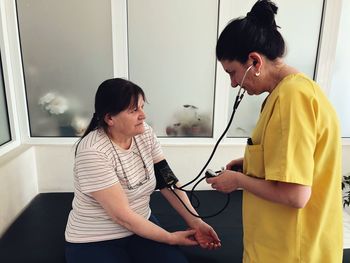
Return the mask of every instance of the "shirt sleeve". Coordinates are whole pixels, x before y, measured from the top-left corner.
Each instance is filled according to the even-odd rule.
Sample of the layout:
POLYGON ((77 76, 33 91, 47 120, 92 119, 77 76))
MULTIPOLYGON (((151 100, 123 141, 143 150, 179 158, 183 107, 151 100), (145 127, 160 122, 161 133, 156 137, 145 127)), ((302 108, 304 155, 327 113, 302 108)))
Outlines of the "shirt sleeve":
POLYGON ((108 159, 106 155, 102 153, 95 149, 88 149, 77 153, 75 161, 75 174, 78 185, 82 193, 89 193, 104 189, 109 187, 119 182, 118 178, 114 170, 112 161, 108 159))
POLYGON ((307 81, 288 84, 282 89, 276 102, 270 119, 265 132, 264 141, 265 179, 294 183, 305 185, 312 185, 313 180, 314 160, 314 153, 316 144, 317 108, 318 106, 313 89, 307 81))
POLYGON ((160 143, 156 135, 153 130, 149 125, 145 124, 150 144, 151 144, 151 151, 152 155, 153 163, 157 163, 164 159, 165 159, 160 143))

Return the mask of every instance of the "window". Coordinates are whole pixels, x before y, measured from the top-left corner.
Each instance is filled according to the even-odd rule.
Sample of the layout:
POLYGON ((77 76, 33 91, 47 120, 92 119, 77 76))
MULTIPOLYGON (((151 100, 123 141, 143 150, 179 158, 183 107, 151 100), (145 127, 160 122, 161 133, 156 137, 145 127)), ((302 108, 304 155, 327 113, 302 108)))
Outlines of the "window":
POLYGON ((350 82, 348 68, 348 63, 350 60, 350 54, 349 50, 350 40, 350 35, 348 30, 348 26, 350 23, 350 18, 348 14, 350 13, 350 1, 342 1, 342 11, 340 21, 335 61, 335 65, 333 73, 333 78, 331 87, 329 95, 332 102, 337 111, 340 120, 342 133, 342 137, 350 137, 350 102, 350 82))
POLYGON ((128 34, 129 56, 129 79, 144 88, 149 104, 145 106, 148 114, 148 122, 153 128, 158 136, 211 137, 212 131, 216 61, 215 54, 215 49, 217 34, 218 10, 218 1, 208 0, 152 0, 148 1, 128 0, 128 34))
MULTIPOLYGON (((123 60, 119 55, 129 58, 124 67, 129 79, 143 88, 149 103, 145 106, 147 114, 147 122, 152 126, 159 137, 217 137, 231 112, 236 90, 229 87, 229 76, 223 77, 216 65, 215 48, 218 34, 230 19, 243 15, 249 11, 255 0, 190 0, 156 0, 142 1, 134 0, 122 1, 100 0, 91 0, 87 2, 83 0, 38 0, 34 1, 16 0, 17 8, 31 137, 78 136, 86 126, 92 114, 94 97, 96 89, 103 80, 113 77, 117 62, 123 60), (126 17, 125 22, 118 19, 116 9, 126 17), (128 47, 124 54, 116 53, 124 44, 128 47), (121 27, 126 30, 121 33, 115 29, 121 27)), ((275 0, 279 8, 276 20, 287 43, 286 62, 312 77, 314 76, 323 6, 323 0, 304 1, 300 0, 290 1, 275 0), (309 21, 301 26, 299 21, 309 21), (296 12, 299 16, 289 16, 296 12)), ((249 136, 258 118, 262 101, 265 96, 250 96, 246 95, 238 109, 227 137, 245 137, 249 136)))
POLYGON ((2 145, 10 141, 11 141, 11 137, 9 120, 7 108, 6 97, 4 80, 1 56, 0 57, 0 145, 2 145))
POLYGON ((92 0, 88 1, 82 0, 39 0, 33 1, 17 0, 17 11, 27 99, 31 137, 52 136, 70 137, 80 135, 92 117, 95 93, 99 84, 106 79, 113 77, 113 66, 111 4, 111 0, 92 0))
MULTIPOLYGON (((303 72, 310 77, 313 78, 315 70, 317 55, 317 51, 321 25, 323 4, 323 0, 314 0, 310 1, 296 0, 292 1, 274 0, 279 9, 276 18, 277 25, 281 27, 280 31, 286 43, 286 51, 285 62, 303 72), (306 21, 308 22, 301 25, 301 21, 306 21), (297 14, 297 16, 292 16, 289 14, 297 14)), ((238 109, 228 133, 228 137, 249 137, 259 116, 261 105, 267 95, 254 96, 250 96, 246 94, 243 99, 238 109)), ((247 13, 256 1, 243 1, 235 0, 233 17, 237 17, 247 13)), ((231 88, 229 96, 229 115, 231 114, 234 100, 237 90, 231 88)))

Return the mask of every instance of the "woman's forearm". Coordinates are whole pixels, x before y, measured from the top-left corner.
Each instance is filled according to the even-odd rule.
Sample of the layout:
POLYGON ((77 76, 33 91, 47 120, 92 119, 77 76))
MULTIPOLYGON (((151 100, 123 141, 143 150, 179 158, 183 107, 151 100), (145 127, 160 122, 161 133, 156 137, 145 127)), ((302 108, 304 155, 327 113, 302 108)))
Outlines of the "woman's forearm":
POLYGON ((121 225, 130 231, 140 236, 160 242, 163 242, 168 244, 172 244, 174 240, 172 241, 173 235, 140 215, 131 210, 126 196, 123 191, 120 185, 116 184, 106 189, 92 193, 92 196, 100 203, 107 213, 117 224, 121 225), (118 199, 118 202, 114 201, 118 199))
POLYGON ((136 213, 131 210, 127 211, 124 211, 122 215, 117 215, 113 216, 113 220, 117 223, 128 229, 130 231, 142 237, 156 241, 169 244, 175 244, 175 240, 173 240, 172 234, 152 222, 148 220, 136 213))
POLYGON ((199 222, 202 221, 200 218, 196 217, 191 214, 199 215, 193 207, 186 193, 180 190, 175 189, 174 191, 186 206, 191 212, 191 213, 190 213, 178 199, 171 190, 165 188, 160 191, 163 195, 172 206, 180 215, 185 221, 189 227, 192 227, 199 222))

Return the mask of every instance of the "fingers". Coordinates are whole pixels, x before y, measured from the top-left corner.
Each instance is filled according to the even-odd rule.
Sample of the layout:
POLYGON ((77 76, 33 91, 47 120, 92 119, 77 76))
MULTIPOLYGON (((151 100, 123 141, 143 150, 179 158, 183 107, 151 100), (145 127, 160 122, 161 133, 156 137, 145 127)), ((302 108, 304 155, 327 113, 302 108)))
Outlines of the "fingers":
POLYGON ((227 170, 231 170, 231 168, 236 162, 236 160, 234 160, 230 161, 227 165, 226 163, 226 168, 227 170))
POLYGON ((206 181, 208 184, 213 184, 216 180, 216 178, 207 178, 206 181))
POLYGON ((208 178, 207 180, 206 178, 206 182, 209 184, 211 184, 211 186, 214 190, 215 189, 217 188, 217 184, 218 180, 217 179, 219 178, 208 178))
POLYGON ((221 243, 219 242, 220 243, 212 242, 207 242, 209 243, 200 244, 201 248, 209 250, 217 249, 221 247, 221 243))
POLYGON ((198 244, 198 242, 196 240, 188 239, 187 238, 186 242, 185 242, 182 244, 179 245, 190 246, 197 246, 198 244))
POLYGON ((201 248, 209 250, 216 249, 221 247, 221 243, 215 231, 209 226, 208 227, 205 231, 200 231, 196 233, 195 237, 199 244, 201 248))
POLYGON ((196 230, 192 229, 184 231, 185 236, 186 240, 185 244, 183 245, 190 246, 194 246, 199 244, 197 240, 194 237, 194 236, 196 232, 196 230))
POLYGON ((231 161, 227 164, 226 165, 226 169, 228 170, 232 170, 232 167, 235 165, 242 166, 243 164, 243 159, 241 158, 239 159, 235 159, 231 161))
POLYGON ((209 232, 212 237, 216 243, 220 243, 221 240, 219 238, 216 232, 211 228, 209 232))
POLYGON ((207 178, 206 181, 208 184, 211 184, 211 187, 214 189, 218 188, 217 187, 217 183, 219 182, 218 178, 219 179, 218 177, 214 178, 207 178))
POLYGON ((206 248, 211 250, 212 249, 216 249, 221 247, 221 241, 214 230, 211 228, 209 232, 209 233, 213 240, 212 242, 208 243, 206 248))
POLYGON ((196 232, 196 230, 194 229, 191 229, 183 231, 186 235, 187 237, 194 236, 196 232))
POLYGON ((221 247, 221 243, 219 242, 220 243, 211 242, 208 247, 208 248, 212 250, 213 249, 217 249, 221 247))
POLYGON ((199 244, 201 248, 206 249, 208 248, 209 244, 208 242, 202 243, 201 241, 199 244))
POLYGON ((189 246, 195 246, 199 244, 199 243, 195 238, 195 236, 196 230, 190 229, 192 230, 178 231, 172 233, 173 239, 174 241, 170 244, 174 245, 174 244, 178 245, 189 246))

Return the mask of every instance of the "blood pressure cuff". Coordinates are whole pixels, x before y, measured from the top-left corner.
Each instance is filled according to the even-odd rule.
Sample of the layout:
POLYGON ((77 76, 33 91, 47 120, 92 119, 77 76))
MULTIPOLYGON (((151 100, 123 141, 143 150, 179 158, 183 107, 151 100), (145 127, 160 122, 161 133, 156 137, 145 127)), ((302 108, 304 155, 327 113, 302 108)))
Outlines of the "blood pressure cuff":
POLYGON ((166 160, 165 159, 161 161, 155 164, 154 163, 154 168, 156 180, 156 189, 162 189, 166 187, 170 187, 174 185, 178 182, 178 180, 169 166, 166 160))

